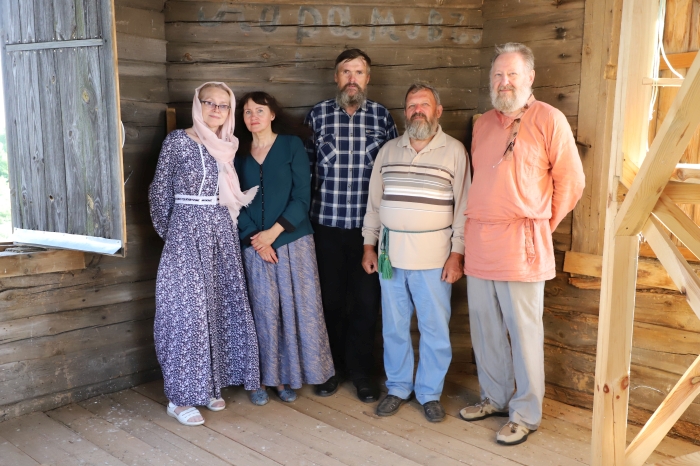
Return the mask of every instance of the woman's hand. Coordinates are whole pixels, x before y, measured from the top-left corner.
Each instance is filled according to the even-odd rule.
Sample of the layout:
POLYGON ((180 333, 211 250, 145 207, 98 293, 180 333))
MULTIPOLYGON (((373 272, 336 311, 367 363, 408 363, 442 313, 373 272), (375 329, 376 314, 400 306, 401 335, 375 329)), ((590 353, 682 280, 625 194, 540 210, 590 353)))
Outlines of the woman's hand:
POLYGON ((268 246, 257 250, 257 252, 261 258, 265 261, 270 263, 277 264, 278 260, 275 250, 270 246, 268 246))
POLYGON ((262 248, 270 247, 277 238, 285 229, 278 223, 276 223, 269 229, 256 234, 251 237, 251 245, 255 250, 259 252, 262 248))

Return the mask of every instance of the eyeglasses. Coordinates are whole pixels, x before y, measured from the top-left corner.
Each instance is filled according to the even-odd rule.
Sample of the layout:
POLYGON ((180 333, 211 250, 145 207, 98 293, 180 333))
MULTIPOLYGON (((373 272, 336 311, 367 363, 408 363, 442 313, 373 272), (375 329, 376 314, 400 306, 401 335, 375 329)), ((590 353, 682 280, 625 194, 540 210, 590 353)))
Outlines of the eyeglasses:
POLYGON ((230 105, 224 104, 218 105, 212 102, 202 100, 201 103, 212 110, 217 109, 217 107, 220 111, 225 112, 223 111, 228 111, 232 108, 231 107, 230 105))

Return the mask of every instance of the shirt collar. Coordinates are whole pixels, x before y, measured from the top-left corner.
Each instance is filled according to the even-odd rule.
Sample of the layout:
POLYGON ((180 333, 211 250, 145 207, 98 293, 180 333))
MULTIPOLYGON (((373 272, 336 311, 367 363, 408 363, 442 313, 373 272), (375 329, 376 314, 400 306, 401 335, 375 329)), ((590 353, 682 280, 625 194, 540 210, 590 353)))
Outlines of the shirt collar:
MULTIPOLYGON (((331 105, 334 110, 341 110, 341 107, 336 103, 338 102, 334 99, 331 100, 331 105)), ((358 111, 361 110, 365 112, 367 111, 367 104, 368 100, 366 98, 362 105, 358 109, 358 111)))
POLYGON ((516 118, 521 118, 525 113, 536 101, 533 94, 531 94, 526 103, 525 107, 523 107, 519 113, 512 117, 508 117, 498 110, 495 110, 497 118, 504 128, 511 126, 516 118))
MULTIPOLYGON (((433 150, 442 147, 446 146, 446 136, 442 129, 440 125, 438 125, 437 132, 429 143, 421 152, 433 150)), ((408 148, 411 147, 410 140, 407 132, 404 132, 399 141, 399 146, 408 148)))

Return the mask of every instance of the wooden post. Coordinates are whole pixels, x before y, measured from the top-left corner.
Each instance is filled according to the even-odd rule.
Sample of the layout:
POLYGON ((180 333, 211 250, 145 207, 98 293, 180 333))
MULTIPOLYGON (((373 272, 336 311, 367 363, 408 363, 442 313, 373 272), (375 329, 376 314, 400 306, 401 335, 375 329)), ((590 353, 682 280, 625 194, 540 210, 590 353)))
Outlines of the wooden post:
POLYGON ((658 0, 624 0, 620 33, 620 45, 611 136, 604 246, 595 379, 592 442, 592 466, 621 466, 625 464, 626 431, 629 396, 629 377, 639 244, 638 235, 617 236, 614 226, 618 212, 617 189, 623 176, 623 166, 625 158, 637 165, 645 153, 648 130, 648 111, 651 95, 651 87, 642 85, 642 78, 651 76, 652 60, 656 51, 656 32, 655 25, 658 9, 658 0))

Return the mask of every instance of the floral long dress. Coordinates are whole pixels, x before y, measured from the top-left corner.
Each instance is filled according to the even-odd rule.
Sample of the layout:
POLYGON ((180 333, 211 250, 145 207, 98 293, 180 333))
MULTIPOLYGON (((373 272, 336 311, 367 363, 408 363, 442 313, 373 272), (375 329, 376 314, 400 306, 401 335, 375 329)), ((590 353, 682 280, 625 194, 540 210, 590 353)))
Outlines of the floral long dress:
POLYGON ((220 398, 220 388, 231 385, 243 385, 248 390, 260 387, 259 354, 254 322, 247 295, 238 234, 226 207, 219 205, 194 205, 175 202, 175 194, 195 196, 217 196, 218 174, 216 162, 203 145, 197 144, 182 130, 176 130, 167 137, 163 144, 154 179, 148 190, 152 221, 157 232, 165 241, 156 280, 156 310, 154 334, 157 357, 162 369, 166 397, 177 406, 206 405, 211 398, 220 398))

